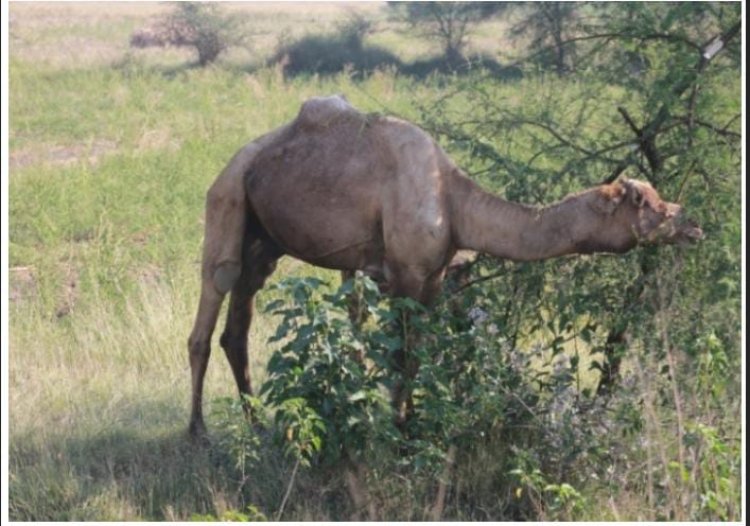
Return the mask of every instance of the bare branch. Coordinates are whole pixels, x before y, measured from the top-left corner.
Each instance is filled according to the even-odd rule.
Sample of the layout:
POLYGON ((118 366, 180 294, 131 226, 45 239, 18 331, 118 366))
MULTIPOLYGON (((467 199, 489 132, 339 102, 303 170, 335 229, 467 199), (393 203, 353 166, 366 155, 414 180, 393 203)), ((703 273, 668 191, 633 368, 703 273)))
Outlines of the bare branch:
POLYGON ((633 120, 628 113, 622 106, 618 106, 617 109, 631 129, 639 138, 642 134, 642 130, 635 124, 633 120))
POLYGON ((741 134, 727 129, 728 126, 720 127, 714 124, 695 118, 690 115, 685 116, 678 116, 674 119, 682 123, 696 125, 710 130, 723 137, 729 137, 735 139, 741 139, 741 134))

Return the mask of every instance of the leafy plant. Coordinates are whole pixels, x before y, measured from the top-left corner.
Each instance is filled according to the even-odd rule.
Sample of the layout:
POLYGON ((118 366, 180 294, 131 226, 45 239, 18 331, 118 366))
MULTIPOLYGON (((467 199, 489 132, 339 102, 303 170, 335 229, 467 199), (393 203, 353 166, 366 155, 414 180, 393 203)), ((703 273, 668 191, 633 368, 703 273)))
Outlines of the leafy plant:
POLYGON ((262 403, 259 398, 245 395, 241 399, 233 398, 221 398, 215 401, 213 415, 223 432, 220 436, 220 441, 218 446, 229 453, 233 460, 235 469, 240 473, 240 486, 245 483, 248 474, 253 465, 260 460, 260 452, 261 441, 257 431, 258 422, 254 423, 247 417, 249 410, 258 418, 263 418, 262 403))
POLYGON ((292 297, 292 305, 285 305, 283 300, 274 301, 267 306, 268 311, 281 317, 281 322, 270 342, 282 342, 281 348, 273 354, 268 364, 268 378, 260 390, 275 412, 275 424, 287 452, 309 466, 313 460, 334 463, 348 456, 361 456, 372 445, 371 438, 393 436, 390 412, 387 397, 384 393, 388 379, 385 373, 389 340, 371 329, 358 327, 349 317, 349 297, 356 291, 361 292, 368 314, 383 314, 377 306, 377 286, 367 278, 360 277, 346 283, 334 294, 321 294, 320 290, 326 283, 314 278, 283 280, 276 288, 292 297))

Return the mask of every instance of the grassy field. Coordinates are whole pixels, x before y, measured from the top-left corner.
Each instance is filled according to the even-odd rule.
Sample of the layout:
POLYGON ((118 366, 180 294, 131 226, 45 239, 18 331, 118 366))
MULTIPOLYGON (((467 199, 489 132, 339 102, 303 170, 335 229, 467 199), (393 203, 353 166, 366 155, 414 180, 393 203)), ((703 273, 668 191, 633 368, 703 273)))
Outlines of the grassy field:
MULTIPOLYGON (((9 292, 10 519, 20 520, 187 520, 197 514, 218 514, 252 505, 267 517, 288 520, 333 520, 347 518, 332 512, 345 497, 338 474, 302 472, 282 517, 277 516, 293 471, 293 463, 266 443, 259 469, 249 475, 238 472, 232 456, 223 449, 222 412, 210 412, 217 400, 235 396, 234 381, 215 337, 205 394, 208 425, 218 447, 197 450, 186 437, 190 383, 186 345, 197 303, 205 191, 233 153, 247 141, 293 118, 302 102, 313 95, 343 93, 361 110, 393 113, 415 121, 421 116, 416 101, 437 100, 455 88, 436 77, 421 82, 386 70, 357 82, 346 74, 285 79, 278 67, 262 67, 281 39, 334 29, 354 11, 373 17, 379 26, 367 41, 387 47, 406 61, 427 56, 436 49, 413 34, 406 34, 383 14, 382 3, 330 4, 248 4, 227 6, 248 18, 253 46, 231 49, 214 67, 192 68, 193 57, 188 49, 129 49, 129 34, 169 8, 164 4, 130 3, 11 3, 10 10, 9 292)), ((253 384, 260 385, 272 347, 266 344, 276 325, 261 309, 276 293, 262 292, 250 339, 253 384)), ((520 106, 569 86, 530 79, 511 86, 497 86, 498 98, 520 106)), ((620 502, 590 507, 575 517, 585 519, 643 518, 631 493, 620 502)), ((284 257, 272 281, 285 276, 315 275, 336 281, 337 275, 284 257)), ((498 51, 497 24, 480 27, 469 49, 484 52, 498 51)), ((385 507, 389 519, 423 519, 422 510, 385 507)), ((467 481, 477 482, 482 460, 465 467, 467 481)), ((597 103, 604 106, 626 97, 614 89, 597 103)), ((476 513, 463 519, 503 517, 476 513)), ((575 105, 575 85, 566 94, 575 105)))
MULTIPOLYGON (((219 512, 240 506, 232 480, 209 454, 196 453, 187 440, 189 377, 186 343, 197 301, 204 191, 234 152, 247 141, 292 118, 305 98, 323 93, 343 92, 361 109, 382 110, 381 104, 409 116, 411 99, 429 88, 378 74, 360 86, 343 77, 286 82, 273 68, 249 76, 232 71, 231 65, 248 57, 257 61, 271 53, 279 35, 329 27, 355 8, 345 5, 245 5, 234 8, 252 16, 254 50, 232 50, 220 66, 203 70, 180 68, 192 61, 188 49, 130 51, 127 44, 130 32, 166 9, 163 4, 11 4, 10 265, 10 303, 11 518, 19 520, 88 520, 187 519, 194 513, 219 512), (161 73, 171 66, 179 71, 172 79, 161 73)), ((206 401, 235 395, 234 381, 217 344, 207 377, 206 401)), ((263 376, 268 353, 265 342, 275 327, 260 314, 251 335, 253 375, 256 385, 263 376)), ((276 276, 314 272, 294 260, 284 259, 276 276)), ((269 461, 278 470, 268 476, 281 490, 290 468, 269 461)), ((323 518, 311 509, 295 518, 323 518)), ((357 5, 356 10, 372 11, 380 6, 357 5)))

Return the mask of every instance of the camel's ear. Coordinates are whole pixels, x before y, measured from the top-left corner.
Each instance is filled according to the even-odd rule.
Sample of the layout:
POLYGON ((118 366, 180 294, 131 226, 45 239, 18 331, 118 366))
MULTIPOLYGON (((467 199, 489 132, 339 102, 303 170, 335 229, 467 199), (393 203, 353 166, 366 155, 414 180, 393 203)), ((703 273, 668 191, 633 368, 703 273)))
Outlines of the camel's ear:
POLYGON ((626 190, 632 202, 637 208, 641 208, 645 205, 646 201, 646 197, 643 189, 637 182, 627 179, 621 180, 621 182, 626 190))
POLYGON ((627 192, 624 186, 618 183, 612 183, 614 184, 604 185, 598 189, 594 203, 594 208, 598 211, 607 215, 613 214, 617 208, 622 202, 627 192))

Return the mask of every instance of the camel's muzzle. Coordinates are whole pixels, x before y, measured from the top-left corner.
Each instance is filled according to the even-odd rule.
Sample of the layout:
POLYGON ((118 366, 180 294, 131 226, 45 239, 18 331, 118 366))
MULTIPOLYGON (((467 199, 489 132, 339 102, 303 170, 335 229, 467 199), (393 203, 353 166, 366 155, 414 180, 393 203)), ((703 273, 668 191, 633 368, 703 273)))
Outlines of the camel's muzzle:
POLYGON ((694 241, 698 241, 704 239, 704 233, 702 229, 694 222, 690 221, 680 229, 680 233, 682 237, 684 237, 687 242, 694 241))
POLYGON ((695 242, 704 238, 704 233, 697 223, 687 218, 683 212, 682 207, 673 203, 668 203, 664 221, 657 227, 650 232, 646 237, 647 242, 652 243, 681 244, 679 245, 695 242))
POLYGON ((687 218, 682 214, 678 214, 674 221, 674 226, 675 232, 674 237, 674 241, 679 244, 685 244, 699 241, 704 238, 704 232, 696 222, 687 218))

